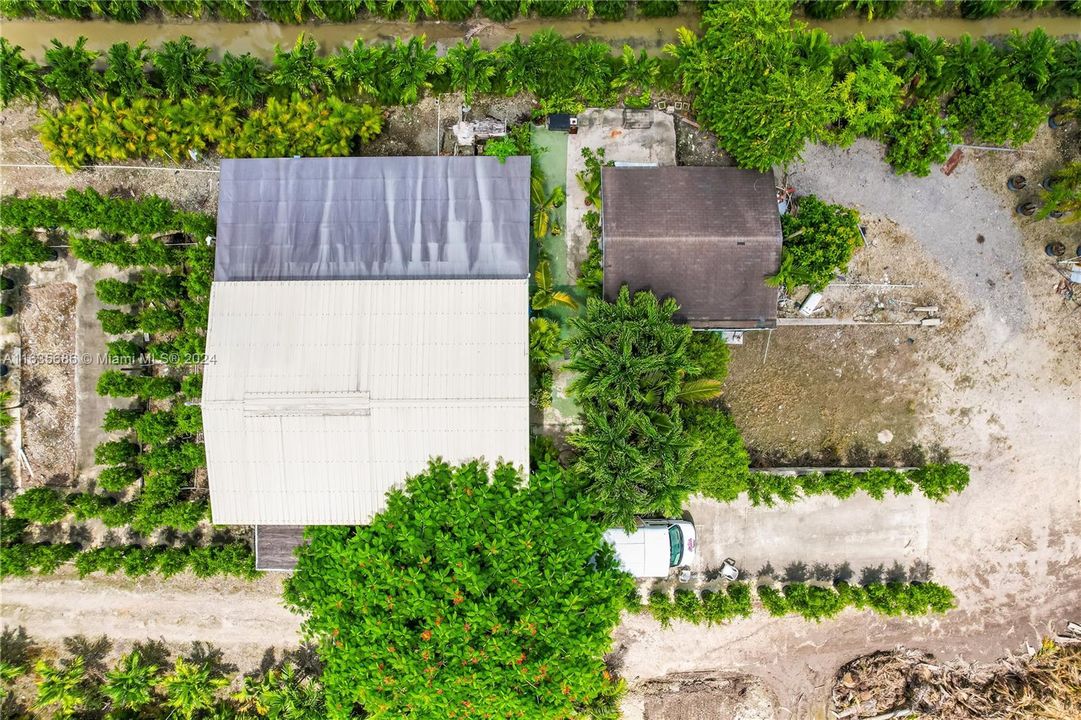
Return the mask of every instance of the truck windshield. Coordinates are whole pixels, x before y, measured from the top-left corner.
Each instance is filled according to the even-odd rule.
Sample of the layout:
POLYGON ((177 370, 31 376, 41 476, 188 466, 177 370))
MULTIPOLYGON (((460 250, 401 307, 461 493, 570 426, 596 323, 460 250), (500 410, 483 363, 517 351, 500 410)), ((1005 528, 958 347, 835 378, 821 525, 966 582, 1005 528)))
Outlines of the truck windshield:
POLYGON ((670 546, 670 567, 676 567, 681 563, 683 552, 683 535, 681 529, 675 525, 669 526, 670 546))

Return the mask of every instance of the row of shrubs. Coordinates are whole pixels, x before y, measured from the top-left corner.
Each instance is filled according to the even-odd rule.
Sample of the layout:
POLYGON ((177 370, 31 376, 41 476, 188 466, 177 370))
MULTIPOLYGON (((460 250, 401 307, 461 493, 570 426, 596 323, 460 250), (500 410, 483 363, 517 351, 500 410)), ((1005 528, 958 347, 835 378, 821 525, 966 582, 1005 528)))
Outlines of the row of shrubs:
POLYGON ((912 469, 873 468, 859 473, 841 470, 794 475, 759 473, 748 473, 746 491, 753 504, 772 506, 778 501, 791 502, 803 497, 829 494, 844 500, 859 491, 865 492, 877 500, 883 499, 887 492, 897 495, 909 495, 916 489, 929 499, 941 501, 950 495, 961 491, 969 484, 969 467, 961 463, 952 462, 929 464, 912 469))
POLYGON ((123 573, 131 577, 141 577, 153 574, 170 577, 186 570, 202 578, 218 575, 228 575, 251 580, 259 575, 254 563, 254 557, 247 543, 237 542, 231 544, 189 547, 123 545, 83 549, 76 543, 57 544, 45 543, 24 544, 16 543, 0 545, 0 577, 21 577, 33 574, 53 574, 65 563, 73 563, 82 577, 98 571, 108 574, 123 573))
MULTIPOLYGON (((945 613, 956 605, 954 594, 946 587, 931 582, 913 583, 898 582, 874 583, 862 586, 839 582, 829 587, 798 582, 785 584, 779 589, 766 585, 758 586, 757 593, 765 609, 774 617, 797 614, 809 620, 818 621, 836 616, 845 608, 870 609, 880 614, 891 616, 945 613)), ((670 595, 667 591, 656 590, 649 594, 648 603, 637 608, 648 612, 664 627, 668 627, 673 619, 698 624, 713 624, 751 615, 752 607, 750 585, 733 581, 726 589, 706 590, 699 595, 692 590, 680 588, 670 595)))
POLYGON ((368 17, 391 20, 463 22, 479 14, 495 22, 506 22, 518 16, 559 17, 575 15, 606 20, 621 20, 631 14, 647 18, 672 16, 678 14, 681 3, 677 0, 574 0, 570 2, 559 0, 423 0, 403 3, 399 0, 203 0, 197 2, 184 2, 176 0, 134 0, 104 3, 97 0, 1 0, 0 14, 13 18, 23 17, 83 19, 106 19, 132 23, 158 17, 173 17, 199 19, 212 18, 233 22, 268 20, 285 24, 300 24, 314 21, 345 23, 368 17))
MULTIPOLYGON (((75 521, 98 519, 107 527, 113 529, 128 527, 139 533, 148 534, 161 528, 170 528, 184 532, 191 531, 210 514, 206 500, 181 500, 182 492, 191 480, 189 474, 173 471, 159 471, 146 474, 143 488, 133 500, 121 501, 111 495, 89 492, 64 493, 53 488, 45 487, 30 488, 16 495, 12 501, 12 512, 16 519, 43 525, 52 525, 70 517, 75 521)), ((136 480, 139 476, 139 470, 132 468, 136 480)))
POLYGON ((211 214, 179 211, 169 201, 155 195, 132 199, 104 196, 91 188, 83 190, 68 189, 62 197, 37 196, 21 197, 7 196, 0 199, 0 226, 6 227, 47 229, 58 228, 76 232, 89 230, 134 235, 180 232, 199 238, 215 234, 216 220, 211 214))

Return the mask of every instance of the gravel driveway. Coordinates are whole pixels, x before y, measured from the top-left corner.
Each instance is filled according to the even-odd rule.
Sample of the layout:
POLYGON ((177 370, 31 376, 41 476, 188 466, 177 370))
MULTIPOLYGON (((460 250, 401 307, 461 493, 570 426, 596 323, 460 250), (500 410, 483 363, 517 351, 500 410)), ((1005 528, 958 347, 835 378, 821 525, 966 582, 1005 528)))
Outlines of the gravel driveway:
POLYGON ((800 195, 814 194, 825 200, 854 207, 866 215, 887 216, 910 231, 930 256, 938 261, 971 300, 1014 333, 1022 329, 1027 320, 1022 279, 1021 236, 1011 217, 1012 209, 980 184, 975 163, 967 156, 949 177, 934 166, 929 177, 898 176, 884 160, 883 145, 861 138, 848 148, 809 144, 803 154, 803 160, 790 168, 789 182, 800 195))

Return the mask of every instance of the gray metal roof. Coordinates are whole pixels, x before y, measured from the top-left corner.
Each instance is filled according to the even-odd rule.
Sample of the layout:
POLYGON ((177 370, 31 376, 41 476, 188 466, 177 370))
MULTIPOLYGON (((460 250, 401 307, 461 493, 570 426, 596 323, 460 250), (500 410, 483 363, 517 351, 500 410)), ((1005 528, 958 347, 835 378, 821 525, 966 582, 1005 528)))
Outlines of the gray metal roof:
POLYGON ((648 289, 660 297, 673 296, 681 306, 676 318, 700 329, 733 329, 775 326, 778 290, 765 284, 765 279, 777 271, 781 257, 782 235, 773 174, 728 167, 680 167, 644 168, 605 167, 602 172, 604 296, 612 300, 626 283, 632 292, 648 289))
POLYGON ((215 281, 431 278, 511 279, 528 277, 530 159, 512 156, 503 163, 492 157, 361 157, 355 158, 302 158, 223 160, 221 167, 215 281))

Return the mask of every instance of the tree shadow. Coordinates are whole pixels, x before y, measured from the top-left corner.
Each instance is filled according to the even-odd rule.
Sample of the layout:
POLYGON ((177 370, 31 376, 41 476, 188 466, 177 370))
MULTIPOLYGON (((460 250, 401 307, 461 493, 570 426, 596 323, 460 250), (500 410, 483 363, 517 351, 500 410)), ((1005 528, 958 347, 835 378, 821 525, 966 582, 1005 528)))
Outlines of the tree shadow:
POLYGON ((757 573, 758 577, 767 577, 774 581, 777 577, 776 571, 770 562, 767 562, 757 573))
POLYGON ((223 651, 207 642, 201 641, 195 641, 191 643, 192 649, 186 657, 190 662, 208 667, 215 676, 229 676, 239 671, 236 665, 225 661, 223 651))
POLYGON ((835 579, 835 574, 830 564, 826 563, 815 563, 812 567, 810 572, 814 580, 819 581, 831 581, 835 579))
POLYGON ((860 576, 860 585, 864 585, 877 584, 882 582, 884 572, 884 568, 881 564, 877 566, 870 566, 862 568, 860 576))
POLYGON ((91 547, 93 540, 93 535, 88 527, 81 525, 73 525, 67 528, 67 542, 77 544, 81 549, 91 547))
POLYGON ((83 635, 77 635, 63 639, 63 644, 68 653, 74 657, 82 657, 88 671, 103 674, 107 671, 108 667, 105 661, 113 646, 112 642, 107 636, 103 635, 97 638, 89 638, 83 635))
POLYGON ((886 582, 906 582, 908 577, 908 573, 905 567, 901 565, 898 561, 894 561, 893 565, 886 572, 886 582))
POLYGON ((920 583, 925 583, 930 581, 933 575, 933 569, 931 565, 925 561, 917 559, 911 565, 908 572, 908 578, 909 582, 920 583))
POLYGON ((905 448, 901 452, 901 459, 903 464, 907 466, 919 467, 925 465, 927 461, 927 454, 923 447, 918 444, 912 444, 905 448))
POLYGON ((294 665, 299 673, 304 677, 311 678, 319 678, 323 671, 323 664, 318 655, 316 643, 304 643, 297 648, 283 652, 282 661, 283 665, 288 663, 294 665))
POLYGON ((868 447, 863 442, 856 442, 848 448, 846 455, 848 467, 867 467, 871 459, 871 453, 868 447))
POLYGON ((133 643, 133 652, 138 652, 144 663, 156 666, 160 669, 169 667, 171 664, 171 652, 169 648, 163 640, 158 640, 148 639, 144 641, 133 643))
POLYGON ((837 566, 834 570, 833 580, 835 583, 840 582, 849 583, 854 576, 854 572, 851 567, 850 563, 847 561, 837 566))
POLYGON ((787 582, 803 582, 807 580, 809 576, 809 570, 807 564, 803 562, 794 562, 785 567, 784 572, 784 580, 787 582))
POLYGON ((6 663, 16 666, 28 666, 38 655, 40 648, 27 633, 24 627, 6 628, 0 634, 0 655, 6 663))

